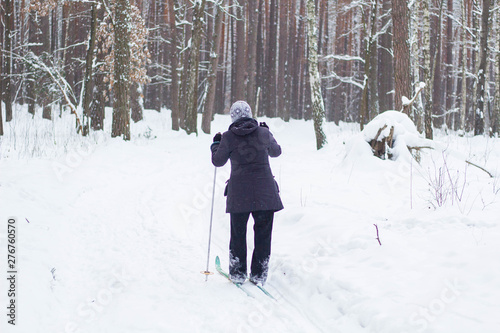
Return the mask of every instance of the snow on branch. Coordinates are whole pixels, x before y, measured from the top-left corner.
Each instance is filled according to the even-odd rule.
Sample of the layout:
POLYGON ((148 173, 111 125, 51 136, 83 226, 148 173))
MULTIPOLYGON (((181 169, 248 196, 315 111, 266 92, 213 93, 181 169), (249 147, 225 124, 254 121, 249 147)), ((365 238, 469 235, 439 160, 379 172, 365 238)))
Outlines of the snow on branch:
MULTIPOLYGON (((322 79, 330 79, 332 78, 337 79, 343 83, 345 83, 352 84, 361 89, 364 89, 364 80, 363 83, 358 82, 352 77, 344 77, 338 76, 334 71, 331 75, 322 77, 322 79)), ((326 88, 329 89, 331 88, 326 88)))
POLYGON ((336 55, 332 54, 332 55, 325 56, 320 60, 328 60, 332 59, 336 60, 353 61, 359 61, 363 63, 365 62, 364 59, 358 56, 340 55, 336 55))
POLYGON ((33 67, 42 71, 49 75, 51 79, 57 87, 62 94, 65 100, 71 111, 71 113, 75 115, 77 124, 77 133, 83 133, 82 128, 82 124, 78 115, 76 106, 72 101, 71 97, 75 98, 67 80, 63 77, 55 66, 49 68, 45 62, 32 52, 28 52, 26 56, 16 55, 17 57, 33 67))

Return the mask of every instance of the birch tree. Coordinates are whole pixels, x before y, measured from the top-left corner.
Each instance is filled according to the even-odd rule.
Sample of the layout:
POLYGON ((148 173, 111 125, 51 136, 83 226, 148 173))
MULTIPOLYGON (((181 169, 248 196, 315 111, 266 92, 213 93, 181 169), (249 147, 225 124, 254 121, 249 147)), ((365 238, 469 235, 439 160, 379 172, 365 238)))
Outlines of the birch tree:
MULTIPOLYGON (((454 66, 453 62, 454 54, 453 50, 454 46, 453 39, 454 26, 453 7, 453 0, 447 0, 446 30, 445 63, 445 75, 446 79, 445 100, 445 109, 448 114, 446 117, 446 123, 449 128, 455 129, 456 118, 456 114, 455 110, 451 110, 456 106, 454 102, 456 98, 455 87, 456 79, 453 78, 453 72, 454 66)), ((438 62, 438 59, 434 60, 438 62)))
POLYGON ((495 90, 495 94, 494 105, 492 113, 492 135, 499 134, 500 130, 500 11, 497 9, 496 22, 496 43, 497 41, 496 49, 497 51, 495 63, 495 79, 496 77, 495 85, 496 89, 495 90))
POLYGON ((422 33, 423 37, 422 43, 423 63, 423 80, 427 86, 424 90, 424 97, 425 101, 424 108, 424 119, 425 137, 428 139, 432 139, 433 135, 432 127, 433 91, 433 79, 431 73, 431 56, 430 25, 430 15, 429 4, 430 0, 422 0, 423 16, 423 29, 422 33))
POLYGON ((486 73, 488 62, 488 46, 489 24, 490 11, 492 0, 483 0, 483 4, 481 20, 480 54, 480 59, 479 68, 477 76, 478 78, 478 85, 476 101, 474 135, 480 135, 484 134, 484 121, 486 89, 486 73))
POLYGON ((315 9, 315 0, 307 0, 307 7, 308 36, 309 46, 309 56, 308 60, 309 64, 309 74, 311 90, 312 110, 313 113, 314 127, 316 138, 316 146, 319 151, 327 142, 323 129, 323 123, 325 116, 325 111, 324 102, 322 96, 320 79, 318 58, 317 25, 317 17, 315 9))
POLYGON ((462 53, 461 58, 462 58, 461 67, 461 96, 460 119, 460 124, 459 126, 461 131, 466 131, 466 125, 467 97, 467 50, 466 46, 467 22, 466 1, 462 1, 461 8, 462 13, 461 18, 461 49, 462 53))

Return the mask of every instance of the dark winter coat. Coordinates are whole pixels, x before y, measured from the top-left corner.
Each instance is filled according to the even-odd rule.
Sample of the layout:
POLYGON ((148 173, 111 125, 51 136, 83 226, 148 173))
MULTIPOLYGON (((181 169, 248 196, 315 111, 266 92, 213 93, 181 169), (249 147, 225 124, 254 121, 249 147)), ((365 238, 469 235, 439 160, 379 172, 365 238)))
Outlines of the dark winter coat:
POLYGON ((215 142, 211 147, 212 153, 212 163, 218 167, 223 166, 229 158, 231 162, 231 173, 227 188, 227 200, 226 213, 238 213, 267 210, 276 211, 283 209, 283 205, 279 195, 279 189, 271 170, 268 157, 278 157, 281 153, 281 149, 268 128, 259 126, 256 120, 251 118, 243 118, 234 122, 222 136, 220 143, 215 142))

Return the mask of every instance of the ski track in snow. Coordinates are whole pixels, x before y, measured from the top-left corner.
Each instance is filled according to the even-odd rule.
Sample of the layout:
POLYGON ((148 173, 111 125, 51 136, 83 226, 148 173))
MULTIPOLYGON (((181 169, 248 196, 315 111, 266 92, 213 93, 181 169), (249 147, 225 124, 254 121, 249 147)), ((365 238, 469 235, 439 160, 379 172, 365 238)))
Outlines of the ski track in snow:
MULTIPOLYGON (((66 131, 64 126, 71 127, 72 117, 48 123, 40 119, 26 120, 19 114, 16 150, 8 134, 0 146, 0 198, 2 222, 12 215, 19 219, 19 319, 15 328, 4 326, 11 332, 379 332, 387 333, 494 332, 499 327, 500 229, 498 225, 499 197, 492 193, 500 183, 474 167, 467 169, 467 190, 463 202, 430 210, 432 198, 427 182, 433 171, 429 153, 420 167, 415 165, 411 177, 408 167, 401 162, 383 161, 362 155, 346 157, 346 142, 359 133, 355 124, 327 125, 328 147, 316 152, 311 122, 265 119, 283 149, 283 156, 270 160, 286 208, 275 216, 269 278, 266 287, 278 301, 273 301, 248 282, 244 285, 256 298, 248 297, 216 272, 206 280, 200 271, 205 271, 213 175, 209 148, 212 136, 203 134, 197 137, 169 131, 169 112, 146 111, 146 121, 132 125, 133 138, 130 143, 100 135, 82 139, 66 131), (24 147, 21 138, 35 128, 39 130, 24 147), (43 129, 59 134, 58 145, 43 129), (378 225, 382 247, 377 243, 374 224, 378 225), (77 147, 87 141, 88 153, 84 154, 77 147), (80 158, 68 161, 75 151, 80 158), (62 174, 56 166, 68 166, 62 174)), ((452 152, 448 163, 461 171, 462 165, 456 156, 468 152, 496 173, 500 158, 499 139, 445 137, 437 135, 452 152)), ((222 192, 230 171, 228 165, 218 169, 210 267, 215 272, 214 259, 218 254, 226 271, 228 258, 229 221, 222 192)), ((229 124, 229 116, 216 116, 212 132, 223 131, 229 124)), ((251 217, 248 235, 249 257, 254 246, 251 217)), ((2 252, 6 240, 2 226, 2 252)), ((0 266, 6 272, 4 259, 0 266)))

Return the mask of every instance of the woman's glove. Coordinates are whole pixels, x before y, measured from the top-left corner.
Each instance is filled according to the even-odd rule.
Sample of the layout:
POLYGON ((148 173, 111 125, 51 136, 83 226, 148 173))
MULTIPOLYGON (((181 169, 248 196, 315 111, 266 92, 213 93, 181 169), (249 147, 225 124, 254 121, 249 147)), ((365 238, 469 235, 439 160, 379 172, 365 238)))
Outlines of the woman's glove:
POLYGON ((213 141, 214 142, 220 142, 222 137, 222 134, 219 132, 214 136, 213 141))

